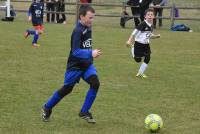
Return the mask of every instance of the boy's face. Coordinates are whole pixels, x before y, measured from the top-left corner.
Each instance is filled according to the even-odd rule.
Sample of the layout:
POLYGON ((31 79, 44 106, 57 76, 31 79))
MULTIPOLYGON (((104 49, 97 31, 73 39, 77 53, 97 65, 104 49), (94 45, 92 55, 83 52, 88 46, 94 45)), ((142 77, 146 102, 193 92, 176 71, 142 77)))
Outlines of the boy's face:
POLYGON ((92 11, 87 11, 86 15, 85 16, 81 15, 80 18, 82 24, 88 27, 91 27, 92 25, 92 24, 94 17, 94 13, 90 12, 92 11))
POLYGON ((146 19, 149 23, 153 23, 154 15, 154 13, 152 12, 147 12, 145 16, 145 21, 146 19))

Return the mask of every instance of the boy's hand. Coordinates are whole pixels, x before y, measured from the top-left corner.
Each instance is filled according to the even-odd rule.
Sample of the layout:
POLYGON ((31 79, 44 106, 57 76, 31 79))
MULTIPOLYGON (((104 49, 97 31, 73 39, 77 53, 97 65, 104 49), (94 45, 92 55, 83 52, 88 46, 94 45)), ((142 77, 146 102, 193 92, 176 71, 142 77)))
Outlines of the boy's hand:
POLYGON ((160 34, 153 34, 151 37, 151 39, 153 39, 160 38, 160 34))
POLYGON ((157 38, 161 38, 159 37, 162 35, 158 34, 156 36, 157 38))
POLYGON ((29 22, 33 19, 32 18, 31 16, 28 16, 28 20, 29 22))
POLYGON ((127 48, 128 47, 131 47, 132 45, 132 43, 129 39, 126 43, 127 48))
POLYGON ((98 58, 101 54, 102 56, 102 53, 100 49, 94 49, 92 52, 92 57, 94 58, 98 58))

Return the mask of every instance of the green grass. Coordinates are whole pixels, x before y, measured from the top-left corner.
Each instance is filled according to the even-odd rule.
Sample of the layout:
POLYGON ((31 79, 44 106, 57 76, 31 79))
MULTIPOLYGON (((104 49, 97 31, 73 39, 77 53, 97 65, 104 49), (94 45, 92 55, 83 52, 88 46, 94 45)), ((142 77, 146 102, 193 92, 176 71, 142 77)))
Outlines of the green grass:
POLYGON ((68 56, 70 45, 70 37, 73 27, 73 20, 66 25, 45 24, 45 33, 40 39, 41 48, 37 49, 31 48, 31 38, 24 40, 23 33, 26 29, 31 27, 31 25, 20 20, 16 20, 15 22, 11 23, 0 22, 0 85, 0 133, 3 134, 146 134, 150 133, 144 127, 144 120, 145 116, 151 113, 157 113, 164 119, 164 127, 160 133, 163 134, 200 134, 199 124, 200 120, 200 92, 199 88, 200 61, 199 63, 200 51, 199 41, 200 31, 190 33, 186 32, 170 32, 166 28, 155 31, 161 34, 161 39, 156 40, 152 40, 152 58, 146 73, 150 77, 147 79, 136 79, 135 75, 139 67, 132 58, 129 49, 125 47, 125 43, 132 30, 130 26, 125 29, 120 29, 116 21, 111 27, 110 23, 103 24, 96 20, 93 29, 93 34, 94 48, 101 48, 103 52, 103 56, 96 60, 95 65, 97 68, 101 84, 100 91, 92 109, 94 116, 97 121, 97 125, 90 125, 80 119, 77 115, 83 102, 88 86, 82 81, 76 86, 71 94, 63 99, 55 108, 52 115, 51 121, 47 123, 42 122, 40 118, 40 110, 45 101, 51 96, 53 92, 63 84, 63 79, 66 63, 66 57, 68 56))

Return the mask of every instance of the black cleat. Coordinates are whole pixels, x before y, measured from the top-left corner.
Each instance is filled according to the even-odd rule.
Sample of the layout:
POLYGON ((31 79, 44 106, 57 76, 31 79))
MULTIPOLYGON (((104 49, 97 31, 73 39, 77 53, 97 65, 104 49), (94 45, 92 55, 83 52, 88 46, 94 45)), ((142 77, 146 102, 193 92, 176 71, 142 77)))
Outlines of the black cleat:
POLYGON ((52 113, 52 109, 47 109, 43 107, 42 108, 42 119, 44 122, 48 122, 51 114, 52 113))
POLYGON ((96 122, 93 118, 91 113, 87 112, 87 113, 80 112, 79 115, 79 117, 87 121, 88 123, 95 124, 96 122))

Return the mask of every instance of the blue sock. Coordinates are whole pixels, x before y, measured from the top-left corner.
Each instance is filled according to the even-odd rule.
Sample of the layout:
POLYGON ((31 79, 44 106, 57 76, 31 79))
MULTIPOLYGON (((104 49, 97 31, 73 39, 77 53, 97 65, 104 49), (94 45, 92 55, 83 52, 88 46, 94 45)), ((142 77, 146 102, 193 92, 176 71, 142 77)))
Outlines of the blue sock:
POLYGON ((37 42, 39 38, 38 32, 37 34, 35 31, 34 37, 32 43, 33 44, 37 44, 37 42))
POLYGON ((53 96, 52 96, 44 106, 44 107, 48 109, 51 109, 62 99, 59 95, 57 90, 56 92, 54 92, 53 96))
POLYGON ((27 29, 29 30, 25 30, 29 33, 27 34, 35 35, 36 34, 36 30, 31 29, 27 29))
POLYGON ((84 103, 82 107, 81 112, 85 112, 83 113, 89 112, 90 109, 96 97, 97 92, 93 89, 89 89, 86 96, 84 103))

